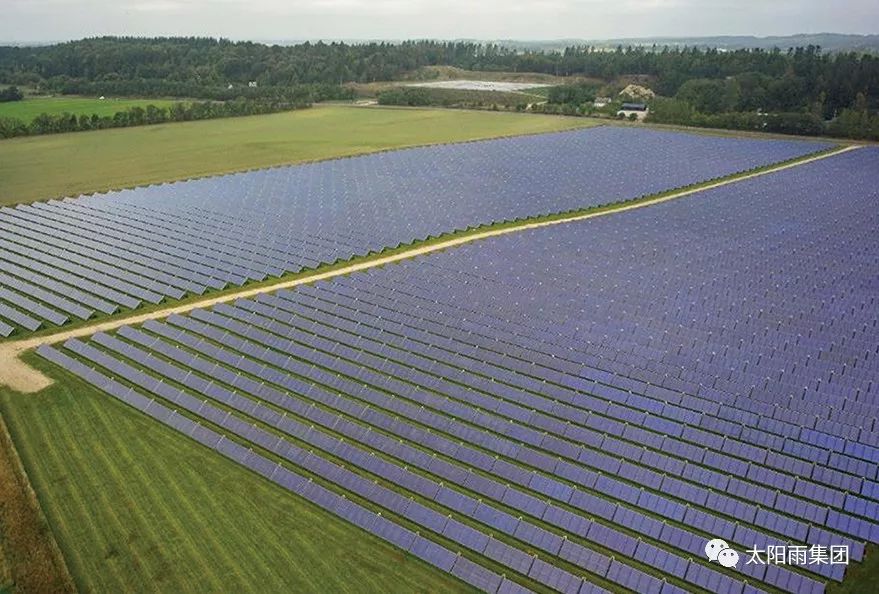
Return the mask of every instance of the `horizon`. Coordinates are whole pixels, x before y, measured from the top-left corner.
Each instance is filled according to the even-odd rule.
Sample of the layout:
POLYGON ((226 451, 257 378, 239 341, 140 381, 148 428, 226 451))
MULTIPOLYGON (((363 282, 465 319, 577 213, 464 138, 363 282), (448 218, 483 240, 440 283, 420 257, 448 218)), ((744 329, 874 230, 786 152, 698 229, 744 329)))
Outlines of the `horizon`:
POLYGON ((779 0, 770 4, 757 0, 725 0, 709 3, 692 0, 621 0, 608 7, 595 0, 533 0, 529 2, 486 0, 477 4, 463 0, 330 0, 301 0, 293 5, 282 0, 7 0, 0 28, 0 39, 14 43, 45 43, 107 35, 142 36, 203 36, 247 40, 348 39, 352 40, 453 39, 514 40, 531 42, 572 39, 593 40, 743 36, 773 37, 794 35, 801 31, 828 30, 844 35, 869 35, 879 31, 879 12, 873 0, 842 0, 832 5, 814 0, 779 0))
POLYGON ((346 37, 271 38, 233 37, 222 35, 194 34, 190 35, 179 34, 167 35, 112 33, 69 38, 43 39, 13 39, 0 37, 0 46, 54 45, 91 39, 112 38, 156 39, 173 39, 196 38, 221 40, 225 39, 236 43, 243 42, 266 44, 336 43, 361 44, 382 42, 389 43, 401 43, 411 41, 466 42, 487 43, 526 43, 530 44, 564 42, 593 43, 638 42, 663 41, 668 42, 710 40, 751 40, 760 41, 794 39, 801 37, 841 37, 870 39, 879 37, 879 33, 844 33, 836 31, 817 31, 786 34, 753 35, 749 34, 650 35, 632 37, 565 37, 543 38, 501 37, 496 38, 484 37, 346 37))

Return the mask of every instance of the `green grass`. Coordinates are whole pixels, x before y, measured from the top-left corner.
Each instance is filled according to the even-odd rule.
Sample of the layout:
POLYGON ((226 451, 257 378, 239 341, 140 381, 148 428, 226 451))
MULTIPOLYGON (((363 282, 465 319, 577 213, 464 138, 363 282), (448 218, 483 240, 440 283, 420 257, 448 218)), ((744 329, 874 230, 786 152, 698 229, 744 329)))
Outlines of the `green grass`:
POLYGON ((846 571, 846 575, 842 583, 830 582, 826 590, 827 594, 862 594, 868 592, 879 592, 879 548, 876 544, 867 544, 863 563, 851 563, 846 571))
POLYGON ((409 146, 561 130, 596 125, 590 120, 526 114, 474 112, 437 109, 386 109, 325 106, 306 110, 268 115, 21 138, 0 141, 0 204, 9 204, 274 165, 352 155, 409 146))
POLYGON ((106 116, 111 116, 116 113, 137 106, 144 108, 151 104, 157 107, 167 107, 176 101, 165 99, 109 99, 101 100, 97 98, 80 97, 50 97, 26 98, 21 101, 0 103, 0 117, 9 117, 16 118, 28 123, 42 113, 56 114, 65 113, 106 116))
POLYGON ((38 394, 24 395, 0 389, 0 409, 78 588, 86 592, 154 591, 159 592, 458 592, 468 591, 467 586, 386 544, 104 394, 31 354, 27 360, 57 379, 54 385, 38 394))

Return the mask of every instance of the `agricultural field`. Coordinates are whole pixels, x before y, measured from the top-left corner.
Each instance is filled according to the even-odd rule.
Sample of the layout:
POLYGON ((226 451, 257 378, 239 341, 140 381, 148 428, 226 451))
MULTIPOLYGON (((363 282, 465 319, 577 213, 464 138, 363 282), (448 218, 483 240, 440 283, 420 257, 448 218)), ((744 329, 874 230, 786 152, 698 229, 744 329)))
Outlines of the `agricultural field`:
MULTIPOLYGON (((863 591, 871 576, 854 585, 843 578, 874 558, 879 536, 879 412, 870 397, 877 374, 876 278, 879 148, 860 148, 650 206, 582 221, 511 233, 383 267, 38 347, 39 366, 63 381, 39 395, 2 394, 3 412, 64 552, 78 539, 77 552, 101 538, 98 528, 73 530, 89 511, 57 510, 54 506, 92 505, 101 509, 148 483, 153 490, 138 496, 167 505, 143 530, 170 522, 182 559, 199 559, 205 585, 220 574, 224 553, 261 551, 257 558, 234 566, 251 572, 243 584, 285 565, 265 558, 315 546, 302 527, 300 547, 234 546, 222 538, 220 521, 194 546, 186 537, 190 514, 172 514, 174 498, 198 489, 206 495, 189 496, 229 522, 267 522, 285 536, 277 506, 300 506, 327 520, 321 531, 361 529, 417 567, 458 582, 418 582, 428 590, 472 587, 489 592, 791 592, 863 591), (838 563, 765 565, 745 563, 747 548, 845 546, 854 568, 838 563), (730 564, 705 559, 706 543, 718 538, 741 558, 730 564), (240 506, 244 489, 266 500, 238 516, 210 506, 240 506), (226 497, 209 496, 220 483, 226 497)), ((98 548, 71 569, 78 579, 109 579, 112 588, 143 568, 125 567, 125 552, 107 556, 117 575, 90 576, 98 548)), ((133 504, 107 530, 139 521, 133 504)), ((138 533, 134 545, 147 547, 161 536, 138 533)))
POLYGON ((463 112, 438 109, 406 110, 328 106, 277 114, 57 135, 8 139, 0 143, 0 205, 26 202, 256 168, 354 155, 404 147, 573 129, 596 125, 586 120, 551 117, 525 117, 520 114, 463 112))
POLYGON ((270 280, 471 228, 558 214, 638 199, 783 162, 829 148, 826 144, 794 141, 746 140, 617 127, 599 128, 414 149, 146 187, 81 198, 0 209, 0 337, 57 326, 242 285, 270 280), (633 160, 644 164, 638 177, 626 176, 633 160), (607 155, 602 160, 582 158, 595 154, 607 155), (633 147, 621 153, 617 146, 633 147), (521 188, 512 196, 509 187, 521 188))
POLYGON ((26 123, 30 122, 39 115, 45 113, 53 115, 67 113, 79 116, 96 114, 100 116, 111 116, 118 112, 135 107, 145 108, 148 104, 158 107, 167 107, 173 104, 176 100, 164 99, 104 99, 73 96, 62 97, 28 97, 21 101, 0 103, 0 117, 7 117, 19 119, 26 123))

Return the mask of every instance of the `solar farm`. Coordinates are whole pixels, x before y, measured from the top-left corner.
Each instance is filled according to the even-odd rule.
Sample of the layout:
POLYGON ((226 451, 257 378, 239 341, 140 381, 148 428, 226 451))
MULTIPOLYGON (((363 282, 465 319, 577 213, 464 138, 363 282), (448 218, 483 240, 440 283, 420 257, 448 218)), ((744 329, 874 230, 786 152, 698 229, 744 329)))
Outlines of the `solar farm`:
POLYGON ((0 208, 0 336, 58 326, 190 296, 284 276, 473 227, 573 211, 647 196, 789 160, 828 148, 826 144, 792 141, 761 141, 606 127, 596 129, 414 149, 139 188, 99 195, 0 208), (640 174, 628 174, 636 166, 640 174), (603 155, 599 160, 584 155, 603 155))
POLYGON ((253 484, 271 483, 326 516, 343 522, 449 580, 440 589, 481 592, 811 594, 840 591, 879 545, 879 302, 879 149, 808 141, 725 137, 619 126, 424 147, 0 208, 0 336, 31 341, 42 365, 83 382, 155 430, 197 443, 202 454, 241 470, 253 484), (442 238, 494 227, 504 233, 346 273, 278 289, 273 283, 442 238), (129 323, 126 316, 180 302, 194 306, 129 323), (806 561, 767 562, 771 551, 797 551, 806 561), (736 563, 705 553, 718 538, 736 563), (814 559, 815 552, 845 549, 846 559, 814 559), (207 307, 196 300, 216 293, 229 296, 207 307), (233 290, 252 286, 261 289, 240 299, 233 290))

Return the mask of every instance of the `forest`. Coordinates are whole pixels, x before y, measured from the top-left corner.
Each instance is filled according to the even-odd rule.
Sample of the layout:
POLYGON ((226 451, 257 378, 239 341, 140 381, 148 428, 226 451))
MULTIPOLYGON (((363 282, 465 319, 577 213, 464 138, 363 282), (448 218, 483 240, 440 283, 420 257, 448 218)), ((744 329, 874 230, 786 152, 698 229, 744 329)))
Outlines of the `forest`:
POLYGON ((757 112, 797 120, 799 133, 818 133, 832 128, 840 135, 856 137, 879 124, 879 57, 868 54, 824 52, 815 46, 787 50, 746 50, 726 51, 693 48, 619 47, 612 51, 579 45, 560 51, 530 51, 474 42, 410 41, 399 43, 307 43, 285 46, 207 38, 142 38, 102 37, 40 47, 0 47, 0 83, 39 88, 48 92, 150 97, 169 96, 216 100, 245 99, 279 101, 300 100, 305 85, 312 100, 346 98, 342 83, 397 80, 424 66, 447 65, 471 70, 544 73, 609 82, 630 75, 648 78, 650 87, 661 97, 654 120, 685 124, 709 121, 720 127, 747 120, 749 128, 757 112))

